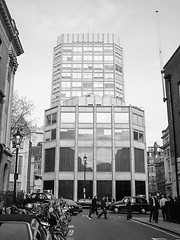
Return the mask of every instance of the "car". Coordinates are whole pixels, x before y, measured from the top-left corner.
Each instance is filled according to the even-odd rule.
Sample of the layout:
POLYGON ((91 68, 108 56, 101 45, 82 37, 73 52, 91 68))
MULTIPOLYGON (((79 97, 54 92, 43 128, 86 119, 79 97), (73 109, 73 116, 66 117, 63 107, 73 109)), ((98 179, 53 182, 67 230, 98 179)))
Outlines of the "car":
POLYGON ((137 212, 145 214, 146 212, 150 210, 150 206, 147 200, 143 197, 137 197, 128 196, 130 197, 125 197, 121 200, 113 203, 109 206, 109 210, 114 212, 115 213, 123 212, 127 212, 127 207, 126 205, 129 198, 131 202, 132 213, 133 212, 137 212))
POLYGON ((31 193, 26 199, 25 197, 24 204, 29 203, 44 202, 55 201, 56 199, 54 195, 50 193, 40 192, 38 193, 31 193))
POLYGON ((83 210, 82 211, 82 206, 78 204, 74 201, 70 199, 63 199, 63 200, 68 207, 69 209, 69 213, 73 215, 75 215, 82 212, 83 210))
POLYGON ((86 199, 78 199, 77 203, 79 204, 84 208, 89 208, 90 207, 92 203, 92 199, 88 198, 84 198, 86 199))
POLYGON ((49 230, 45 228, 44 228, 39 219, 33 216, 34 215, 18 214, 4 214, 0 215, 0 239, 7 240, 17 240, 22 239, 32 240, 37 239, 48 240, 52 240, 52 236, 49 230))

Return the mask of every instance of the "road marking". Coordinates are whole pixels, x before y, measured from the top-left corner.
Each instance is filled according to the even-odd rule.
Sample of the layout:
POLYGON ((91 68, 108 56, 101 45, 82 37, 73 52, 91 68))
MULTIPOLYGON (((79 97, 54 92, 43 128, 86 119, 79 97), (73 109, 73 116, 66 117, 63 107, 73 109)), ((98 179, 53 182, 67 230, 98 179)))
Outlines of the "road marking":
POLYGON ((152 240, 167 240, 167 238, 152 238, 152 240))
POLYGON ((69 230, 68 234, 67 235, 68 237, 72 237, 74 233, 74 230, 69 230))

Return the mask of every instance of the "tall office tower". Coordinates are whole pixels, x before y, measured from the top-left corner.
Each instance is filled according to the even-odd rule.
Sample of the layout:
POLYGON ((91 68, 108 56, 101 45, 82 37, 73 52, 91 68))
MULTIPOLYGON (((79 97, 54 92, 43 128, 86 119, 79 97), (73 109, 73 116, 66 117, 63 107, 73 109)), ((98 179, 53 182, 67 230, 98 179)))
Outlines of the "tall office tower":
POLYGON ((70 198, 76 200, 82 198, 91 198, 96 195, 99 199, 104 196, 112 197, 115 199, 121 199, 125 196, 142 194, 148 197, 147 174, 147 161, 145 134, 145 126, 144 111, 139 108, 125 105, 122 54, 122 49, 119 45, 119 39, 115 35, 95 34, 78 34, 71 35, 69 34, 58 37, 57 45, 54 50, 54 58, 51 97, 51 107, 45 111, 45 121, 42 160, 43 183, 42 190, 52 190, 56 197, 70 198))
POLYGON ((82 96, 91 93, 101 96, 113 96, 114 98, 118 98, 124 101, 124 87, 123 72, 122 49, 120 46, 120 41, 118 37, 112 34, 62 34, 57 40, 57 45, 54 49, 53 74, 52 80, 51 101, 51 107, 63 104, 63 101, 72 97, 82 96))

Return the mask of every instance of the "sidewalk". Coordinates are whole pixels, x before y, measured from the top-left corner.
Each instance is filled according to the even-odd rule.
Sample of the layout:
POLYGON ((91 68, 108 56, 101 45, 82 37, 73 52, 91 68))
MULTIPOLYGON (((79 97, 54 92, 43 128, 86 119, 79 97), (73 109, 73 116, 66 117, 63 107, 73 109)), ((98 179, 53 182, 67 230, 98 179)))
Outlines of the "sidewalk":
POLYGON ((144 223, 145 224, 150 225, 154 227, 156 227, 160 229, 165 230, 178 235, 180 236, 180 224, 176 223, 169 222, 167 221, 163 221, 163 220, 160 216, 158 223, 153 222, 155 221, 149 222, 149 215, 146 216, 142 216, 144 217, 138 216, 134 216, 133 215, 132 220, 144 223))

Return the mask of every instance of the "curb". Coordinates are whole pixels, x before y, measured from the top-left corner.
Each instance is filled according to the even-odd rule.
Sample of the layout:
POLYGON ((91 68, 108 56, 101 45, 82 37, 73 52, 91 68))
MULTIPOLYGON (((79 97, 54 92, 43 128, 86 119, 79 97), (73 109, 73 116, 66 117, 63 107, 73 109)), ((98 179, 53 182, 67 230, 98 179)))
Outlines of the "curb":
POLYGON ((146 225, 152 226, 156 228, 159 228, 160 229, 168 232, 174 234, 178 236, 180 236, 180 233, 178 233, 175 231, 162 227, 157 224, 157 225, 152 224, 148 222, 146 222, 136 219, 130 219, 137 222, 140 222, 146 225))

